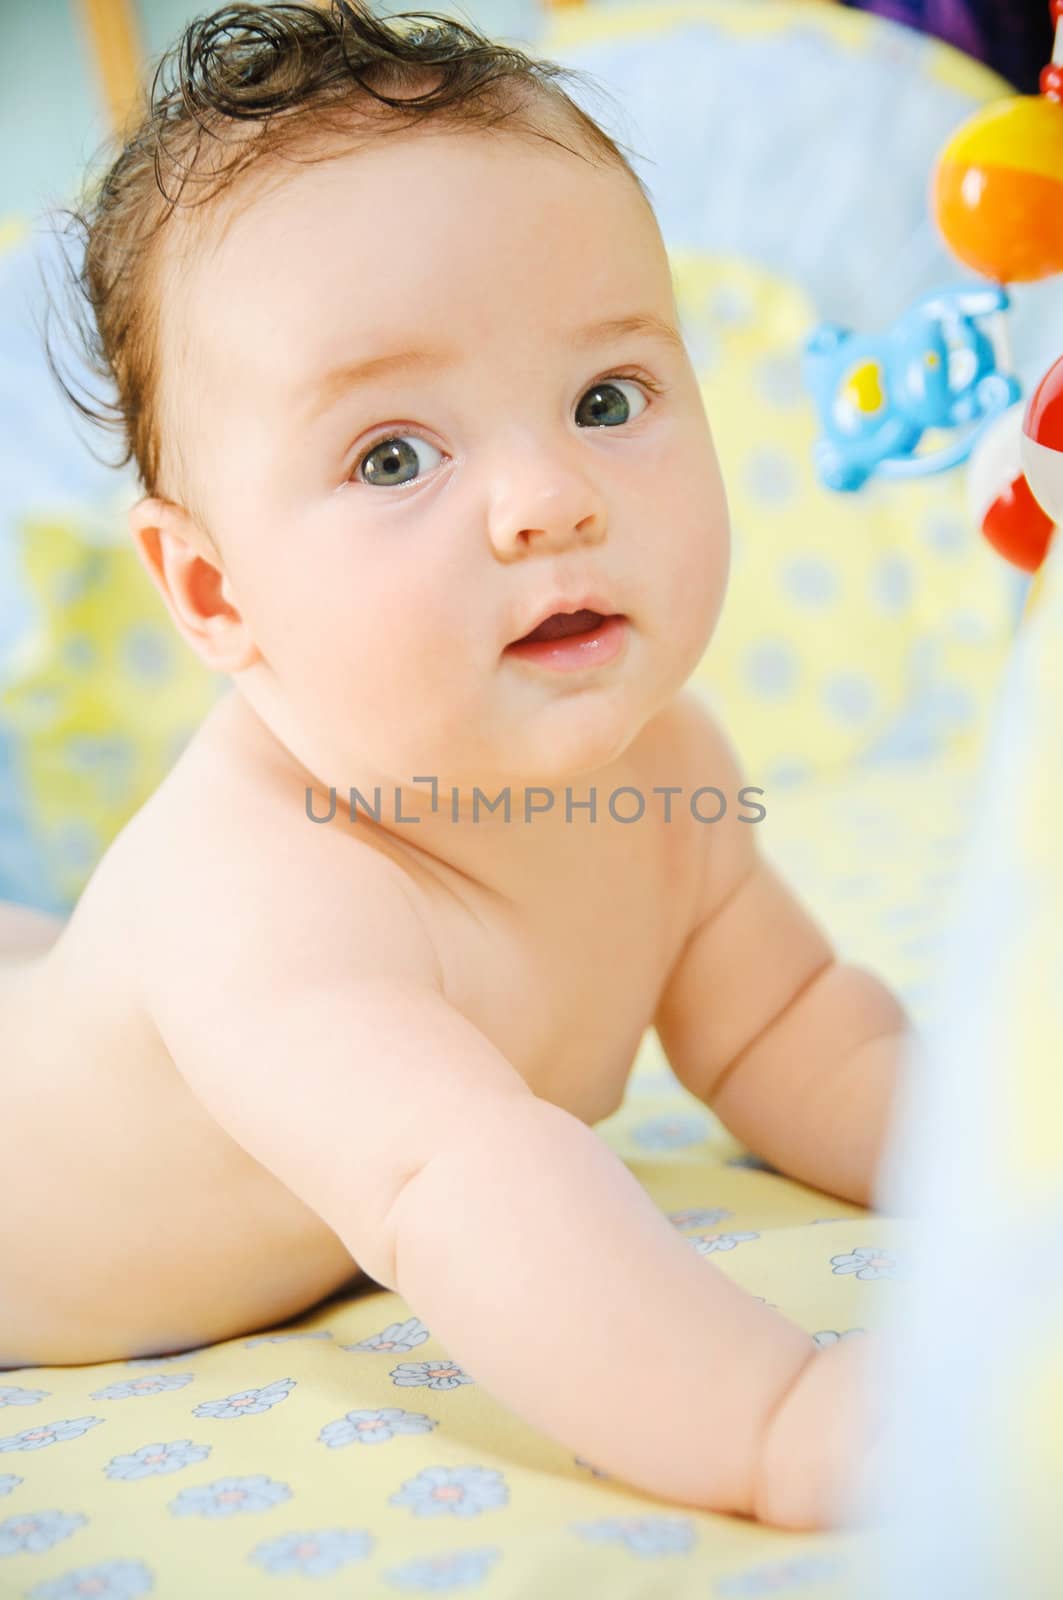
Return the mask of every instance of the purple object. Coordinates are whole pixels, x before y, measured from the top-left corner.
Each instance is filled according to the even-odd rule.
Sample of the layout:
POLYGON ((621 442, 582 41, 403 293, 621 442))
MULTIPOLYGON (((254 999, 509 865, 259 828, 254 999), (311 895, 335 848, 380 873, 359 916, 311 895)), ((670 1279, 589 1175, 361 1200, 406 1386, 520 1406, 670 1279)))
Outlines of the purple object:
POLYGON ((852 8, 865 10, 942 39, 987 64, 1023 93, 1037 93, 1040 70, 1051 60, 1053 36, 1048 0, 842 0, 852 8))

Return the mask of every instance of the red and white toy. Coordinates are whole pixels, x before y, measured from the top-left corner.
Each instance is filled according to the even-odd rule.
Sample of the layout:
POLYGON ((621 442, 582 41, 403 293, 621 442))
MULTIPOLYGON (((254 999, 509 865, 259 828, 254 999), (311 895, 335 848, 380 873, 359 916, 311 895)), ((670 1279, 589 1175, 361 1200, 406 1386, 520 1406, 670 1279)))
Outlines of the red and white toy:
MULTIPOLYGON (((1000 282, 1031 281, 1063 271, 1063 0, 1049 0, 1056 29, 1053 59, 1041 75, 1040 96, 1021 96, 994 102, 958 129, 939 160, 932 191, 936 219, 947 244, 959 258, 1000 282)), ((1038 575, 1063 516, 1063 362, 1060 358, 1047 372, 1026 408, 1016 403, 988 429, 972 454, 968 469, 968 501, 972 519, 994 549, 1014 566, 1038 575)), ((1036 577, 1027 598, 1027 612, 1034 603, 1039 583, 1036 577)))
POLYGON ((1037 388, 1028 405, 1023 425, 1021 441, 1021 458, 1030 490, 1044 512, 1057 525, 1063 524, 1063 356, 1049 370, 1037 388))
POLYGON ((972 520, 996 552, 1007 561, 1027 573, 1035 573, 1044 561, 1055 527, 1055 520, 1037 499, 1028 479, 1023 450, 1025 404, 1021 402, 1009 408, 984 436, 971 455, 967 474, 968 507, 972 520))
MULTIPOLYGON (((1059 358, 1044 376, 1027 405, 1014 405, 985 436, 973 454, 968 469, 968 502, 972 518, 994 549, 1009 562, 1027 573, 1039 574, 1057 527, 1063 523, 1063 358, 1059 358)), ((1037 577, 1027 599, 1027 609, 1034 605, 1038 584, 1037 577)))

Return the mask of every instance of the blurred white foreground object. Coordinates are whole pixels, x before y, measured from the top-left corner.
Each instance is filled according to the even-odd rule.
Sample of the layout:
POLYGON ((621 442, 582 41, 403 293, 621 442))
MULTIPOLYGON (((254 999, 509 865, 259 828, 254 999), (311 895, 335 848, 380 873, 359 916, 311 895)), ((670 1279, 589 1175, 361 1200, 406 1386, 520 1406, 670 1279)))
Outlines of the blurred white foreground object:
MULTIPOLYGON (((1055 538, 1044 562, 1040 603, 1022 624, 995 707, 979 791, 971 797, 975 817, 926 1043, 909 1070, 877 1200, 883 1212, 912 1219, 907 1285, 886 1338, 883 1381, 897 1402, 878 1482, 867 1489, 864 1504, 881 1523, 869 1540, 866 1600, 1058 1600, 1063 1594, 1063 814, 1063 540, 1055 538)), ((1041 438, 1023 440, 1030 482, 1055 519, 1063 514, 1059 447, 1041 438)))

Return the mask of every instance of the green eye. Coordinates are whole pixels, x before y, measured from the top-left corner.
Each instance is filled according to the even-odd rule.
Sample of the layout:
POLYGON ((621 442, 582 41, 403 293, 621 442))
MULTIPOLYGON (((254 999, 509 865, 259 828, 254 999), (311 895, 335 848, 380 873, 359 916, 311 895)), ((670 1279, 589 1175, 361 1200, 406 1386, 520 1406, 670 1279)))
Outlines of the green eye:
POLYGON ((577 419, 580 426, 597 427, 609 427, 622 425, 632 419, 631 406, 623 390, 631 390, 640 402, 640 408, 633 414, 638 416, 648 403, 638 385, 632 381, 611 379, 599 382, 586 392, 577 409, 577 419), (585 421, 580 420, 581 416, 587 417, 585 421))
POLYGON ((373 486, 394 486, 415 481, 420 463, 417 452, 409 441, 416 440, 418 445, 431 451, 441 460, 441 453, 417 435, 404 435, 383 439, 373 446, 357 463, 356 470, 361 476, 361 481, 373 486))
MULTIPOLYGON (((442 454, 418 434, 388 436, 380 439, 357 460, 351 478, 369 486, 382 487, 403 486, 412 482, 442 459, 442 454), (417 450, 432 452, 438 460, 423 463, 417 450)), ((577 422, 583 427, 616 427, 631 421, 645 410, 648 402, 641 382, 622 378, 610 378, 599 381, 586 391, 577 408, 577 422)), ((645 379, 645 386, 661 393, 660 386, 645 379)))

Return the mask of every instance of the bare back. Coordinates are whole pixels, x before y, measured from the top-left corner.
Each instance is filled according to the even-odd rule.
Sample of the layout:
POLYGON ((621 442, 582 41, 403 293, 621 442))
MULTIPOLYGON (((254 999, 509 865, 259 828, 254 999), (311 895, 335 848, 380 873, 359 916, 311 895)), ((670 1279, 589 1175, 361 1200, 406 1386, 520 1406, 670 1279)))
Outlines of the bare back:
MULTIPOLYGON (((331 907, 356 905, 368 872, 392 874, 428 943, 442 992, 507 1058, 536 1093, 592 1125, 618 1108, 637 1049, 694 919, 707 830, 676 805, 669 824, 650 798, 654 784, 689 782, 683 697, 646 726, 625 759, 626 780, 648 800, 638 823, 616 822, 599 793, 596 823, 562 830, 545 849, 531 823, 513 828, 513 848, 528 852, 522 894, 504 902, 443 862, 342 814, 326 827, 309 824, 299 776, 234 690, 215 707, 160 788, 111 844, 57 943, 43 958, 0 968, 0 1027, 4 1040, 5 1119, 0 1119, 0 1158, 9 1202, 0 1211, 0 1278, 12 1300, 0 1308, 0 1366, 102 1359, 186 1347, 277 1324, 356 1278, 359 1269, 332 1229, 217 1124, 190 1089, 145 996, 144 975, 180 902, 172 887, 190 852, 214 864, 221 895, 231 857, 261 862, 262 896, 246 914, 304 921, 327 938, 331 907)), ((172 993, 181 996, 180 970, 163 975, 172 993)))

